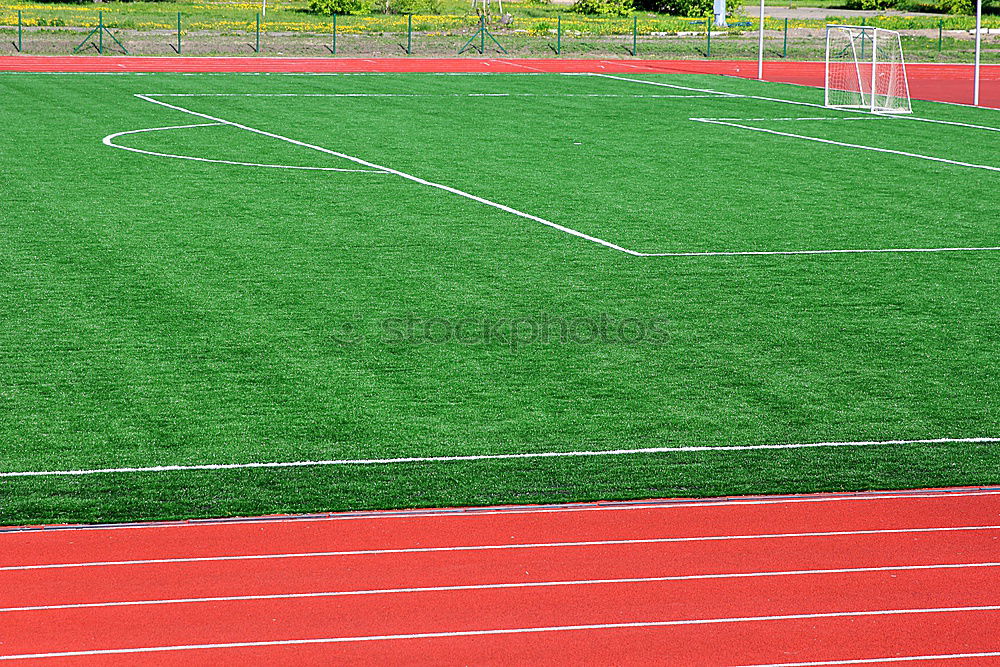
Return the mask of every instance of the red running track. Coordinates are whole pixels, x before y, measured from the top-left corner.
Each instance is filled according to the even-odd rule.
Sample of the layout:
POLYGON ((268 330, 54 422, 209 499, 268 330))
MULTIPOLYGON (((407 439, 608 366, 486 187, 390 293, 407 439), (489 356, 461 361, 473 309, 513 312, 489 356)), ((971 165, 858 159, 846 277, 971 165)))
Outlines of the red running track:
MULTIPOLYGON (((104 57, 82 56, 4 56, 0 58, 0 71, 73 72, 261 72, 284 73, 375 72, 587 72, 622 73, 652 72, 699 73, 756 78, 756 62, 742 61, 545 59, 440 58, 436 59, 404 58, 363 59, 355 58, 316 58, 104 57)), ((972 66, 960 64, 909 64, 906 69, 913 98, 965 104, 972 103, 972 66)), ((765 79, 769 81, 823 87, 823 62, 780 62, 765 63, 765 79)), ((1000 65, 983 65, 981 72, 981 105, 1000 108, 1000 65)))
POLYGON ((661 664, 763 665, 768 664, 887 664, 903 658, 936 664, 998 664, 1000 650, 1000 488, 776 497, 391 512, 102 526, 0 529, 0 658, 79 664, 322 664, 350 662, 661 664))

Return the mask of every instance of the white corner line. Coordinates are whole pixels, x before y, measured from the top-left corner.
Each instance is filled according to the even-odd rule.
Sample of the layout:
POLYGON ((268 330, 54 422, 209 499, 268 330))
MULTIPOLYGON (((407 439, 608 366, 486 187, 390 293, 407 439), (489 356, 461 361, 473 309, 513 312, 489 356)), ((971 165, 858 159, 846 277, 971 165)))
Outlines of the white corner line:
POLYGON ((236 642, 229 643, 177 645, 22 654, 0 656, 0 660, 37 659, 45 658, 132 654, 174 651, 325 644, 461 637, 506 635, 536 633, 707 625, 863 617, 926 614, 989 612, 1000 610, 1000 605, 978 605, 977 606, 889 609, 828 612, 760 616, 708 618, 550 626, 395 634, 236 642))
POLYGON ((228 602, 250 602, 266 600, 287 600, 446 592, 612 585, 647 584, 708 580, 745 579, 852 574, 993 568, 1000 567, 1000 562, 977 562, 918 565, 909 565, 743 572, 591 579, 535 581, 504 583, 463 584, 373 589, 241 595, 206 597, 152 599, 40 605, 0 608, 0 613, 16 613, 54 611, 76 609, 131 607, 228 602))
POLYGON ((1000 443, 1000 438, 990 437, 899 440, 826 442, 779 444, 699 446, 688 446, 557 452, 536 452, 522 453, 389 458, 312 460, 281 462, 256 462, 216 464, 171 465, 37 471, 0 471, 0 478, 52 476, 73 476, 118 473, 136 473, 202 471, 246 469, 358 465, 384 465, 426 463, 442 463, 499 460, 662 454, 775 450, 789 450, 842 447, 889 446, 898 445, 1000 443))

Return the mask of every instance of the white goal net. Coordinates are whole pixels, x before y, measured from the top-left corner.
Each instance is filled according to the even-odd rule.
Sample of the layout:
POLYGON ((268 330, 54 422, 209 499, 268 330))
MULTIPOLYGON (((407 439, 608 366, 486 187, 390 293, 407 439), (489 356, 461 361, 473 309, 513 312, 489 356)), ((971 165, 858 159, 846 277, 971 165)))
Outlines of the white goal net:
POLYGON ((825 84, 825 106, 832 108, 867 110, 873 113, 911 113, 911 105, 899 32, 879 28, 836 25, 828 25, 826 37, 825 84))

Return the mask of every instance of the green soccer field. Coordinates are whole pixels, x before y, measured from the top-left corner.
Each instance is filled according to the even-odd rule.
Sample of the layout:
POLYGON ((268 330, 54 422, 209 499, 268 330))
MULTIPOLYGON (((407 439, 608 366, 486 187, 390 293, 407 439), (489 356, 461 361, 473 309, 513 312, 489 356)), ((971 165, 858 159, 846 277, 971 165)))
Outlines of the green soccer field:
POLYGON ((353 509, 990 484, 1000 482, 998 444, 980 439, 1000 436, 1000 215, 1000 112, 915 101, 913 118, 882 117, 822 109, 822 90, 699 75, 54 75, 0 74, 0 319, 0 524, 119 520, 353 509), (249 467, 243 464, 317 462, 324 465, 249 467), (180 465, 175 471, 108 470, 180 465))

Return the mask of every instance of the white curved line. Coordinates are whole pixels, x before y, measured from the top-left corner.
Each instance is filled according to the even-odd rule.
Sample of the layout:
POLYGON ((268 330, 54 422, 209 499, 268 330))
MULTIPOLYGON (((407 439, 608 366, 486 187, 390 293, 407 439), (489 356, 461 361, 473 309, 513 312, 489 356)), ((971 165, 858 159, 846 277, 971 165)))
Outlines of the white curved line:
POLYGON ((102 143, 108 146, 124 150, 148 155, 213 163, 270 168, 326 171, 360 173, 374 173, 383 174, 388 172, 366 169, 351 169, 327 167, 280 165, 242 162, 163 153, 145 150, 121 145, 112 142, 115 138, 126 135, 139 133, 200 127, 219 126, 226 126, 222 123, 204 123, 196 124, 150 128, 126 131, 110 134, 102 139, 102 143))

